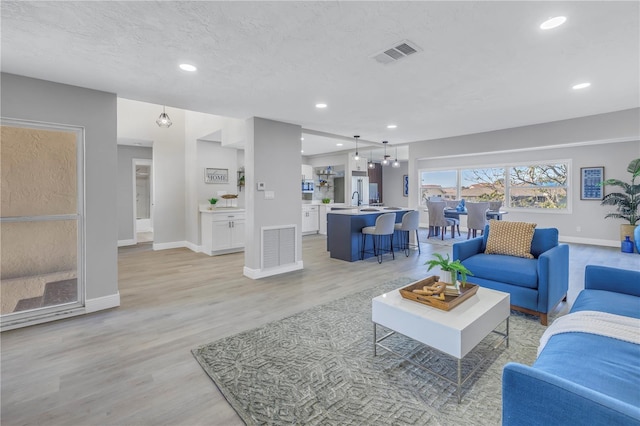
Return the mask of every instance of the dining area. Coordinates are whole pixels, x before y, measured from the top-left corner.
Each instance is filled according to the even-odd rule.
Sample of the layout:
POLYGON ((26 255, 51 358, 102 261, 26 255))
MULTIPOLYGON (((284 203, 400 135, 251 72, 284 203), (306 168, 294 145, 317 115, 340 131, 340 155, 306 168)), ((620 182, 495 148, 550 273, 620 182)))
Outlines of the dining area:
POLYGON ((434 237, 439 237, 442 241, 448 234, 453 239, 461 236, 460 227, 462 217, 466 217, 467 239, 476 237, 482 235, 485 227, 490 219, 501 220, 509 212, 502 210, 502 201, 491 201, 467 202, 463 199, 457 200, 444 200, 439 197, 432 197, 426 201, 427 206, 424 211, 428 213, 429 220, 428 221, 429 226, 428 230, 427 239, 434 237))

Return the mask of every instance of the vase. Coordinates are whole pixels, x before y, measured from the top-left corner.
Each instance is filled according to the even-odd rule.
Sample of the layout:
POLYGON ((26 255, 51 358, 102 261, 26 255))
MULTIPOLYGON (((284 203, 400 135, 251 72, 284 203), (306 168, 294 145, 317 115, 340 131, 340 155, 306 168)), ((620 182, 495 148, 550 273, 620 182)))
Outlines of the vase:
POLYGON ((634 233, 634 237, 636 249, 636 250, 640 255, 640 225, 639 225, 635 227, 634 233))
POLYGON ((629 236, 625 236, 625 240, 621 242, 621 251, 625 253, 633 253, 634 251, 634 243, 631 241, 629 236))

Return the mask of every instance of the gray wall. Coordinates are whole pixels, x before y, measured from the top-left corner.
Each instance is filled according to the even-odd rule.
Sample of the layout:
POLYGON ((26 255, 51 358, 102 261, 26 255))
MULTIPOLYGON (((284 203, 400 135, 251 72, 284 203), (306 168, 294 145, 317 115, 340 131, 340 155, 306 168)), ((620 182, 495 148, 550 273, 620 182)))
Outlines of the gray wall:
POLYGON ((92 299, 117 294, 117 196, 116 192, 117 168, 116 137, 116 95, 108 93, 71 86, 16 75, 1 73, 1 109, 3 117, 80 126, 85 127, 85 226, 86 250, 85 254, 86 272, 86 299, 92 299))
MULTIPOLYGON (((605 178, 617 178, 628 180, 627 165, 631 159, 640 157, 640 108, 611 113, 484 133, 414 143, 409 145, 410 155, 409 173, 410 179, 410 206, 418 206, 419 169, 495 165, 509 163, 565 159, 571 161, 571 190, 572 210, 565 213, 543 212, 538 213, 510 212, 507 219, 514 221, 529 221, 537 223, 539 227, 556 227, 565 241, 612 245, 617 245, 619 225, 623 222, 610 219, 605 220, 604 216, 612 208, 603 206, 597 201, 580 200, 579 187, 580 182, 579 173, 581 167, 605 166, 605 178)), ((427 218, 423 215, 421 222, 426 224, 427 218)))
POLYGON ((133 198, 133 159, 152 159, 152 148, 148 147, 138 147, 122 145, 117 145, 118 164, 117 197, 118 227, 118 240, 134 240, 133 198))
POLYGON ((284 123, 258 118, 247 119, 247 142, 245 147, 246 175, 246 230, 245 267, 255 270, 260 270, 261 242, 261 227, 296 224, 298 228, 296 259, 301 260, 301 236, 302 208, 300 198, 300 190, 301 162, 300 149, 301 126, 284 123), (264 191, 256 191, 256 182, 265 182, 266 190, 275 192, 275 199, 264 199, 264 191))
POLYGON ((401 160, 399 168, 394 168, 390 166, 386 166, 382 168, 383 186, 383 193, 382 195, 385 206, 408 207, 408 197, 403 197, 403 175, 408 175, 408 163, 401 160))

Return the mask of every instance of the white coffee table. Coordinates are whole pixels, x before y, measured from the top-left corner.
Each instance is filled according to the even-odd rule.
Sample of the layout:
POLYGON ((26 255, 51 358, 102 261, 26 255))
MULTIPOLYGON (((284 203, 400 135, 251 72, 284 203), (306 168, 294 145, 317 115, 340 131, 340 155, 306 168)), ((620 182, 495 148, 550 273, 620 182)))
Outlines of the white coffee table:
POLYGON ((461 387, 477 370, 483 362, 478 363, 475 367, 465 378, 461 378, 461 361, 467 354, 492 332, 502 336, 494 347, 494 349, 504 342, 508 345, 510 305, 510 294, 480 287, 475 295, 449 311, 445 311, 403 298, 397 289, 376 297, 372 301, 373 341, 374 356, 376 356, 378 346, 421 368, 426 370, 457 386, 458 404, 461 400, 461 387), (453 381, 417 363, 381 343, 395 332, 399 333, 457 359, 457 381, 453 381), (380 338, 377 338, 377 324, 393 331, 380 338), (495 330, 506 319, 506 331, 502 333, 495 330))

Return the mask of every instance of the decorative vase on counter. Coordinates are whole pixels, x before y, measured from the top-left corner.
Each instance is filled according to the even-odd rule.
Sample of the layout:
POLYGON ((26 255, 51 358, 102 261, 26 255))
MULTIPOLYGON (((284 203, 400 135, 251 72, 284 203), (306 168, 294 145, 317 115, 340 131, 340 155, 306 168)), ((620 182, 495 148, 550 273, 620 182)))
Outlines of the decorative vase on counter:
POLYGON ((640 254, 640 225, 637 225, 634 231, 634 237, 636 249, 639 254, 640 254))

